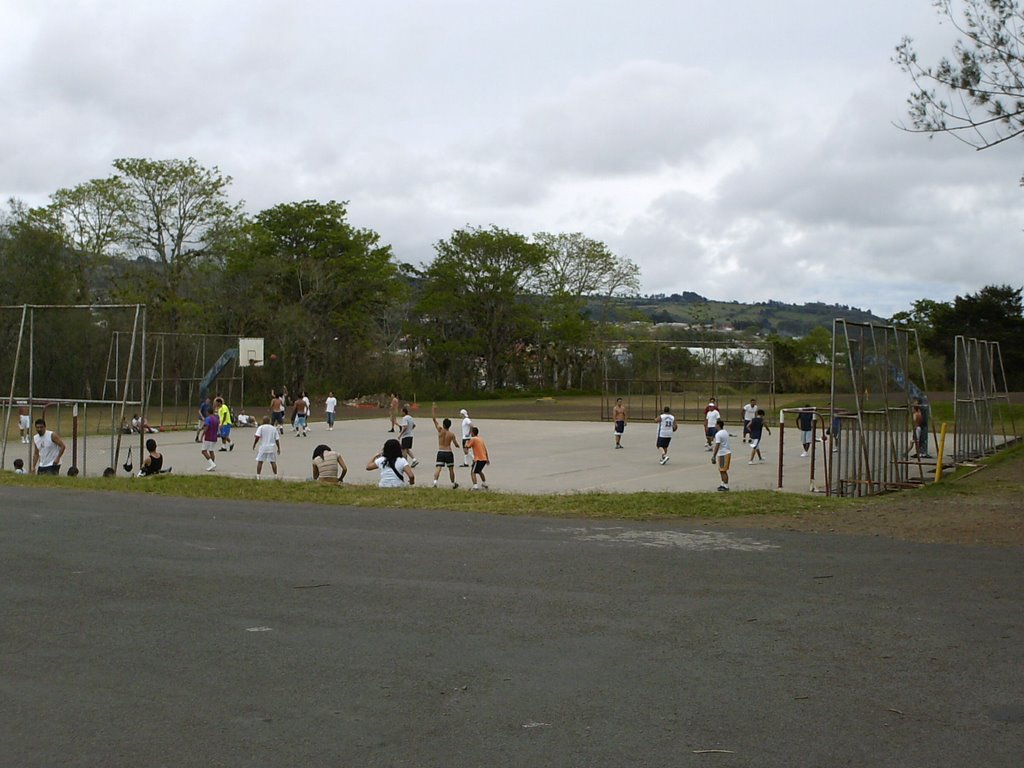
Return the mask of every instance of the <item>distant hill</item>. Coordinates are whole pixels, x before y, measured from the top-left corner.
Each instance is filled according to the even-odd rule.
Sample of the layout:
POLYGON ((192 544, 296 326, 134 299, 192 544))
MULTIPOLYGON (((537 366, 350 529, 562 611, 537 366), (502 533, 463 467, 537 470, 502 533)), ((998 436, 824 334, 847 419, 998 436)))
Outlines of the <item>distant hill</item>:
POLYGON ((672 322, 714 326, 719 329, 728 325, 736 330, 765 335, 775 333, 783 336, 802 337, 818 326, 831 330, 834 318, 841 318, 854 322, 885 323, 885 319, 861 309, 844 305, 816 302, 800 305, 774 301, 768 301, 749 304, 711 300, 696 293, 684 292, 683 294, 659 295, 619 300, 619 306, 624 314, 642 315, 657 323, 672 322))

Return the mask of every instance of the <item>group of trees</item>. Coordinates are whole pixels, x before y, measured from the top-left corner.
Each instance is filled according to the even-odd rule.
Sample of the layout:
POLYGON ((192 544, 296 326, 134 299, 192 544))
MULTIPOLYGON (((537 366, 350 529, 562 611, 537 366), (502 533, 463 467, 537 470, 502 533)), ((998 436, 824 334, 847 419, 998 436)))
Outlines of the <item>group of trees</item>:
MULTIPOLYGON (((508 386, 555 389, 579 386, 583 367, 597 368, 595 353, 601 307, 615 294, 639 290, 639 267, 583 234, 537 234, 530 237, 495 227, 459 229, 436 244, 434 261, 422 268, 399 262, 377 233, 351 225, 344 202, 285 202, 248 217, 229 197, 230 176, 192 160, 119 159, 113 175, 56 191, 45 206, 31 209, 13 201, 0 229, 0 283, 10 304, 145 303, 149 332, 264 336, 268 358, 260 374, 268 385, 335 390, 343 396, 396 389, 425 395, 498 389, 508 386)), ((71 331, 93 335, 89 344, 59 345, 64 367, 96 372, 79 357, 102 358, 100 347, 120 321, 93 313, 88 320, 66 318, 61 340, 71 331)), ((76 395, 91 385, 37 364, 36 371, 54 371, 50 393, 74 388, 76 395)), ((164 375, 193 376, 190 361, 182 354, 164 375)), ((5 338, 16 337, 16 317, 0 317, 5 338)))
MULTIPOLYGON (((345 203, 306 201, 280 204, 251 216, 229 197, 231 177, 192 159, 160 161, 126 157, 113 161, 113 174, 54 192, 46 206, 30 209, 14 200, 0 223, 0 289, 9 304, 146 303, 149 331, 262 336, 277 359, 262 372, 265 384, 334 389, 343 395, 397 389, 431 395, 524 387, 553 389, 592 386, 599 383, 601 323, 613 315, 612 298, 639 290, 638 266, 582 234, 520 234, 495 227, 464 227, 436 243, 434 261, 421 268, 399 262, 377 233, 350 224, 345 203)), ((979 149, 999 145, 1024 133, 1024 14, 1016 0, 934 0, 937 11, 962 34, 951 55, 933 66, 921 63, 910 37, 899 45, 895 60, 912 78, 909 131, 951 134, 979 149)), ((916 327, 929 354, 947 362, 957 333, 1000 342, 1010 386, 1023 387, 1021 291, 1007 286, 991 286, 946 304, 923 298, 893 321, 916 327)), ((55 314, 41 321, 36 335, 60 342, 37 346, 35 370, 49 377, 54 392, 90 393, 111 332, 126 322, 115 313, 90 312, 87 317, 55 314)), ((799 341, 775 337, 776 371, 792 380, 779 382, 782 389, 817 387, 821 340, 815 332, 799 341)), ((15 313, 0 315, 0 343, 12 344, 18 333, 15 313)), ((182 377, 191 374, 183 360, 176 362, 182 377)))
POLYGON ((1020 343, 1024 335, 1024 306, 1022 302, 1022 289, 1004 285, 984 287, 976 293, 956 297, 952 302, 938 302, 928 299, 914 301, 910 310, 899 312, 891 320, 898 326, 916 329, 923 350, 930 358, 940 362, 929 371, 929 385, 933 388, 947 389, 952 387, 955 358, 954 337, 961 336, 999 343, 1003 370, 993 372, 996 384, 1001 385, 1004 372, 1008 388, 1015 391, 1024 390, 1024 346, 1020 343))
MULTIPOLYGON (((908 100, 911 131, 929 135, 948 134, 979 151, 997 147, 1024 134, 1024 13, 1018 0, 932 0, 941 21, 950 25, 959 34, 951 55, 941 58, 937 64, 921 63, 911 37, 905 37, 896 50, 895 62, 910 76, 914 88, 908 100)), ((1024 326, 1020 290, 1004 285, 985 287, 977 293, 957 297, 953 302, 943 303, 925 298, 914 302, 912 309, 895 315, 894 322, 917 328, 924 348, 945 364, 943 373, 951 374, 954 352, 953 339, 957 335, 999 342, 1009 388, 1024 389, 1024 350, 1020 341, 1024 326)))

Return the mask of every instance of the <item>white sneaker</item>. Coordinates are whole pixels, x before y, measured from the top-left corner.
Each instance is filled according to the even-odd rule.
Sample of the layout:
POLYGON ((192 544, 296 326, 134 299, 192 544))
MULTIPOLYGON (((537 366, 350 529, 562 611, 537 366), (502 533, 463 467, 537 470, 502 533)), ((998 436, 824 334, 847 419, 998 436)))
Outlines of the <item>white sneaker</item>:
POLYGON ((206 471, 213 471, 217 468, 215 463, 211 463, 206 469, 206 471))
POLYGON ((804 458, 808 457, 808 453, 805 451, 800 454, 800 457, 804 458))
POLYGON ((419 462, 417 459, 414 459, 411 464, 412 467, 414 467, 418 466, 419 462))
POLYGON ((659 461, 659 462, 662 466, 668 462, 668 457, 667 455, 662 457, 659 461))
POLYGON ((485 483, 481 484, 481 486, 482 490, 486 490, 490 487, 485 483))
POLYGON ((751 460, 746 463, 749 465, 754 465, 755 463, 755 461, 751 460))
POLYGON ((432 487, 434 488, 438 487, 438 483, 436 480, 432 482, 432 487))

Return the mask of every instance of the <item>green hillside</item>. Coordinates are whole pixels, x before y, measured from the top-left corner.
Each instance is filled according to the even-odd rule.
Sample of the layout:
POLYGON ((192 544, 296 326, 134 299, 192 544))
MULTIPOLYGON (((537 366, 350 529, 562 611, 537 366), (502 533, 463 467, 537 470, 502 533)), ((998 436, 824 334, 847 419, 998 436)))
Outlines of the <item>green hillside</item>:
POLYGON ((799 305, 775 301, 760 302, 752 304, 711 300, 692 292, 680 294, 622 299, 622 309, 635 316, 641 316, 659 323, 676 322, 720 328, 730 325, 736 330, 766 335, 772 333, 787 336, 804 336, 816 327, 831 329, 833 319, 840 318, 856 322, 884 323, 885 320, 865 310, 844 305, 815 302, 799 305))

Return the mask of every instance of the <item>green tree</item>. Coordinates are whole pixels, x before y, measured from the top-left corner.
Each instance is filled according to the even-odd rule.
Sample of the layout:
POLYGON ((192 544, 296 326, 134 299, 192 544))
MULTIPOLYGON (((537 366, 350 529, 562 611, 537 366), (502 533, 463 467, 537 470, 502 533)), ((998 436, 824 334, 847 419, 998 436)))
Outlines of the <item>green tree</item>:
POLYGON ((28 213, 30 221, 58 235, 73 256, 69 265, 76 281, 78 292, 75 298, 78 303, 91 303, 96 299, 105 300, 110 274, 107 266, 119 247, 124 248, 125 233, 120 203, 124 190, 120 177, 113 177, 106 179, 95 179, 70 188, 63 188, 50 195, 50 202, 47 206, 33 209, 28 213), (96 287, 103 292, 98 298, 95 294, 96 287))
POLYGON ((383 387, 385 382, 372 380, 380 368, 381 351, 394 339, 394 309, 408 291, 388 245, 381 244, 378 233, 348 224, 346 203, 305 201, 278 205, 259 213, 251 222, 218 238, 216 250, 224 254, 228 284, 246 299, 233 307, 232 324, 241 333, 265 337, 268 351, 278 349, 283 376, 301 386, 322 386, 343 391, 371 386, 383 387))
POLYGON ((548 363, 545 378, 555 387, 571 388, 575 374, 581 379, 586 363, 596 364, 599 359, 596 348, 600 330, 599 323, 591 319, 588 309, 593 296, 603 300, 603 318, 607 317, 611 298, 621 293, 636 292, 639 288, 639 268, 629 260, 616 257, 604 243, 588 238, 581 233, 563 234, 537 233, 532 240, 545 251, 545 257, 535 276, 535 290, 544 303, 544 319, 541 345, 545 351, 544 358, 548 363))
POLYGON ((935 326, 932 341, 933 350, 938 351, 939 344, 944 346, 946 358, 951 367, 955 360, 953 341, 957 335, 999 343, 1008 387, 1015 390, 1024 388, 1024 349, 1020 341, 1024 336, 1024 314, 1022 310, 1022 289, 1003 286, 986 286, 976 293, 956 297, 949 311, 941 313, 935 326))
MULTIPOLYGON (((921 344, 930 355, 944 359, 946 366, 946 383, 952 381, 955 361, 955 337, 959 335, 999 343, 1008 385, 1011 389, 1024 388, 1024 352, 1019 341, 1024 333, 1024 313, 1022 309, 1022 289, 1006 285, 996 286, 984 286, 978 293, 957 297, 951 302, 946 303, 923 299, 914 302, 912 310, 898 313, 892 318, 895 325, 915 328, 918 332, 921 344)), ((929 385, 935 386, 928 365, 929 385)))
POLYGON ((481 379, 490 393, 507 385, 511 371, 527 357, 537 331, 540 308, 528 295, 546 258, 545 250, 519 234, 492 226, 488 229, 470 227, 455 231, 450 238, 435 244, 436 259, 420 273, 423 281, 416 309, 419 319, 414 331, 419 343, 417 351, 422 370, 430 380, 439 380, 458 391, 474 390, 481 379))
POLYGON ((942 58, 936 65, 921 64, 911 38, 906 36, 896 49, 895 61, 911 78, 914 88, 908 100, 912 130, 929 134, 947 133, 977 149, 992 147, 1020 135, 1024 130, 1024 14, 1016 0, 934 0, 933 4, 942 20, 951 24, 961 36, 954 45, 951 56, 942 58))
MULTIPOLYGON (((34 397, 69 397, 91 392, 91 384, 97 381, 97 366, 103 358, 98 346, 105 343, 106 336, 95 316, 85 310, 47 309, 33 310, 30 328, 26 328, 23 337, 23 355, 19 361, 18 394, 28 393, 28 365, 27 346, 30 335, 34 339, 32 359, 34 397)), ((32 304, 74 304, 83 290, 75 269, 76 256, 56 233, 34 221, 22 205, 12 205, 11 214, 0 223, 0 293, 9 305, 32 304)), ((0 379, 6 388, 10 383, 22 314, 19 308, 0 313, 0 347, 9 353, 0 357, 0 379)))
POLYGON ((206 330, 204 306, 198 297, 216 273, 199 274, 209 265, 208 241, 218 230, 236 224, 242 203, 229 203, 227 191, 233 179, 215 167, 205 168, 194 159, 157 161, 138 158, 122 158, 112 162, 118 174, 110 180, 109 189, 120 218, 119 245, 128 257, 138 257, 117 287, 120 298, 130 302, 145 302, 150 308, 150 323, 166 331, 189 330, 206 330))

